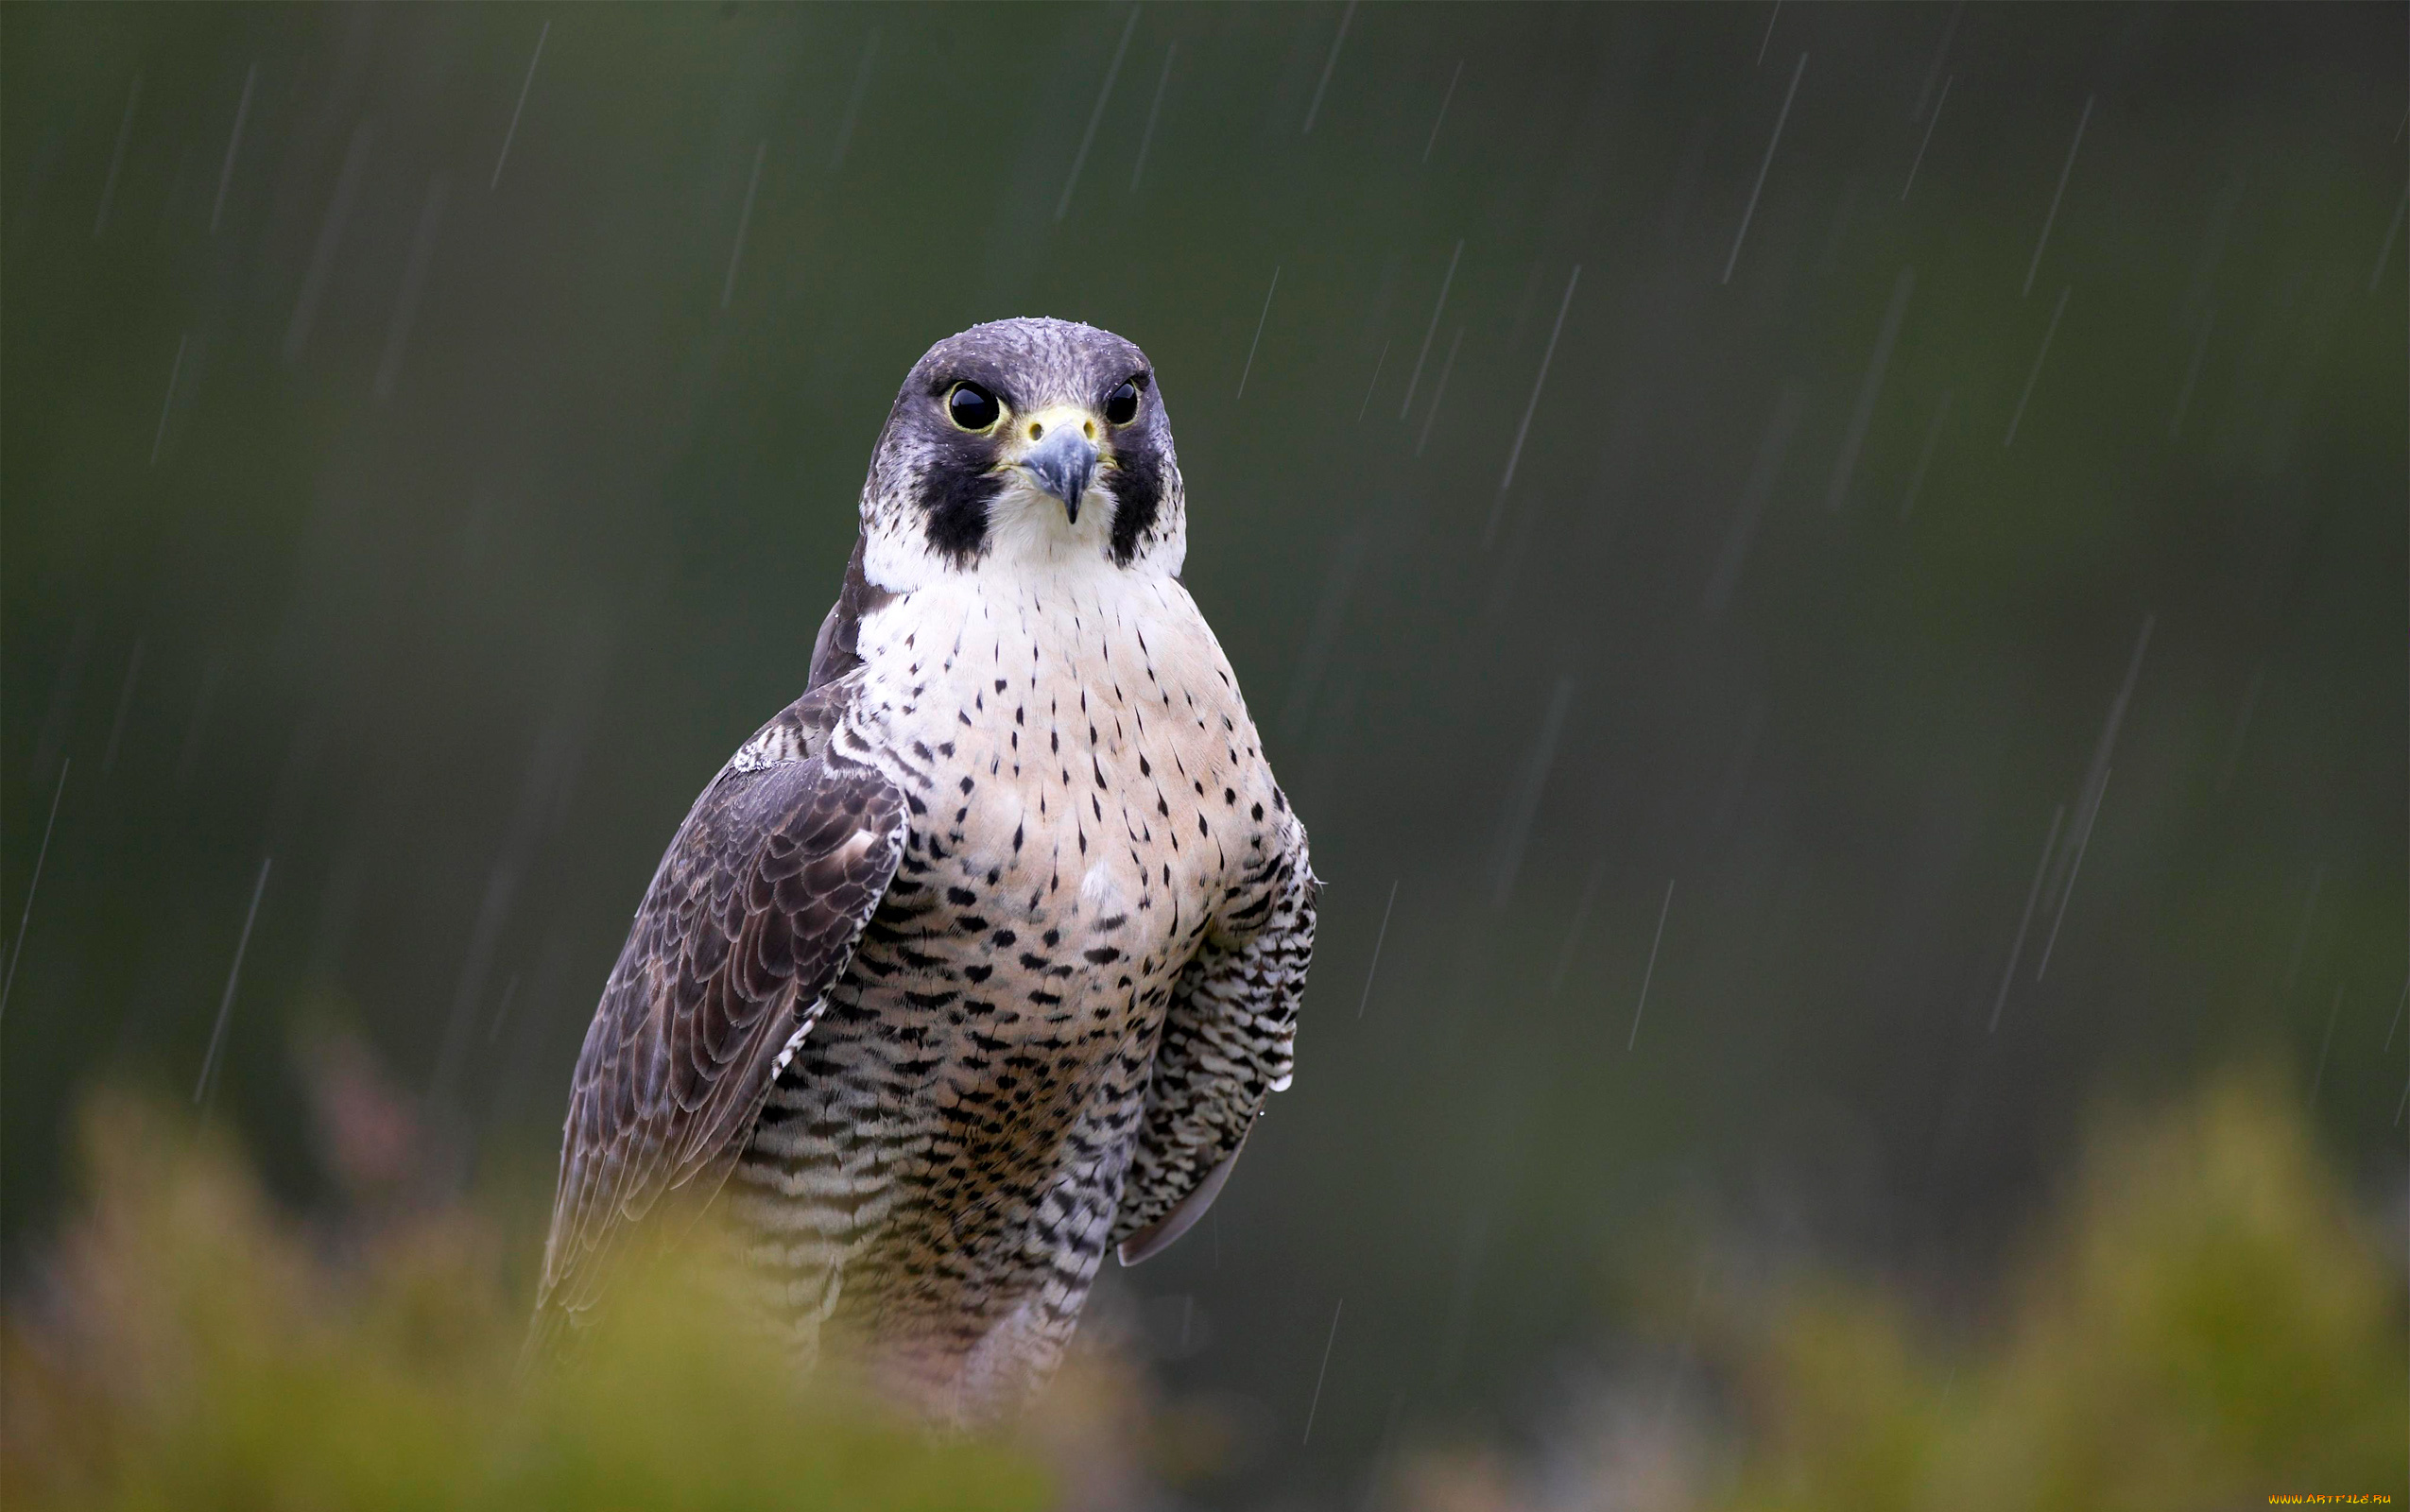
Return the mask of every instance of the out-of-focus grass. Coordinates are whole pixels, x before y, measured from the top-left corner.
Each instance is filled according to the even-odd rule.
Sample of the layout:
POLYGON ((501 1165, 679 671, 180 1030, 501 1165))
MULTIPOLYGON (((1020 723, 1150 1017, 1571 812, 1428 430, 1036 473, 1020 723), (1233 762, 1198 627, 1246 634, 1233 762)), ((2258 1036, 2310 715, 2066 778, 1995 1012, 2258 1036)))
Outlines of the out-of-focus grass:
POLYGON ((135 1099, 99 1098, 85 1117, 89 1202, 60 1241, 36 1296, 0 1331, 0 1499, 11 1507, 320 1509, 664 1507, 1027 1508, 1059 1500, 1038 1451, 1026 1444, 935 1438, 824 1376, 808 1387, 774 1349, 732 1322, 710 1282, 668 1275, 633 1289, 576 1366, 519 1384, 515 1365, 526 1320, 486 1231, 460 1207, 396 1207, 336 1232, 302 1228, 265 1197, 231 1147, 135 1099))
MULTIPOLYGON (((354 1176, 352 1222, 306 1228, 266 1198, 233 1151, 146 1103, 110 1096, 87 1112, 88 1202, 0 1334, 0 1495, 10 1508, 819 1507, 975 1508, 1133 1505, 1152 1498, 1171 1422, 1133 1364, 1107 1349, 1077 1364, 1011 1439, 933 1438, 824 1371, 810 1383, 727 1310, 726 1292, 703 1276, 647 1272, 572 1368, 516 1383, 524 1316, 487 1229, 460 1205, 416 1202, 373 1154, 395 1141, 337 1135, 329 1142, 354 1176)), ((2403 1492, 2402 1280, 2290 1100, 2264 1080, 2227 1078, 2159 1114, 2102 1119, 2065 1194, 1988 1300, 1989 1322, 1960 1338, 1869 1279, 1822 1271, 1700 1307, 1697 1376, 1721 1382, 1738 1410, 1721 1437, 1679 1411, 1659 1377, 1535 1467, 1496 1450, 1423 1456, 1384 1485, 1430 1512, 1611 1506, 1708 1512, 2075 1512, 2264 1504, 2270 1492, 2403 1492)))
POLYGON ((1548 1465, 1521 1468, 1492 1451, 1432 1458, 1408 1476, 1408 1503, 1434 1511, 1622 1506, 1750 1512, 2086 1512, 2264 1505, 2272 1492, 2404 1494, 2403 1280, 2316 1145, 2297 1105, 2264 1079, 2227 1077, 2158 1114, 2107 1116, 2096 1125, 2073 1183, 1990 1300, 1992 1320, 1965 1338, 1947 1338, 1896 1293, 1835 1272, 1793 1279, 1751 1304, 1706 1308, 1701 1354, 1734 1390, 1738 1434, 1719 1456, 1678 1436, 1672 1415, 1643 1412, 1648 1431, 1596 1452, 1618 1434, 1612 1411, 1585 1445, 1557 1446, 1548 1465), (1602 1467, 1568 1479, 1566 1461, 1602 1467))
POLYGON ((2106 1119, 2074 1184, 2007 1291, 1998 1336, 1955 1354, 1926 1342, 1898 1305, 1864 1288, 1828 1283, 1788 1304, 1745 1381, 1765 1434, 1730 1506, 1805 1512, 1897 1508, 2008 1509, 2187 1508, 2264 1503, 2270 1492, 2403 1492, 2402 1282, 2318 1151, 2298 1108, 2264 1082, 2226 1079, 2155 1119, 2106 1119))

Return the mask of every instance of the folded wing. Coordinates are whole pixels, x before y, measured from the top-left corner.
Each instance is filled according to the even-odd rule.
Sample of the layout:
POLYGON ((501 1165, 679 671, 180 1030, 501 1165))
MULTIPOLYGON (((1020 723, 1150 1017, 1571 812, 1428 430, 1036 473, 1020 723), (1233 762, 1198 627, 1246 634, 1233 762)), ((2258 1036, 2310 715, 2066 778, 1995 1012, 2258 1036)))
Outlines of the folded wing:
POLYGON ((1221 1189, 1269 1091, 1285 1089, 1292 1072, 1295 1027, 1313 944, 1316 891, 1301 828, 1291 824, 1283 851, 1265 862, 1265 874, 1249 880, 1255 898, 1205 943, 1175 990, 1156 1056, 1145 1118, 1112 1232, 1123 1264, 1135 1264, 1166 1247, 1200 1217, 1221 1189))
POLYGON ((893 782, 872 768, 834 757, 808 732, 810 696, 746 748, 785 758, 732 763, 696 803, 651 883, 586 1037, 573 1082, 557 1199, 538 1300, 539 1336, 594 1307, 607 1261, 665 1194, 681 1193, 705 1201, 727 1177, 779 1072, 818 1014, 895 874, 905 839, 904 799, 893 782))

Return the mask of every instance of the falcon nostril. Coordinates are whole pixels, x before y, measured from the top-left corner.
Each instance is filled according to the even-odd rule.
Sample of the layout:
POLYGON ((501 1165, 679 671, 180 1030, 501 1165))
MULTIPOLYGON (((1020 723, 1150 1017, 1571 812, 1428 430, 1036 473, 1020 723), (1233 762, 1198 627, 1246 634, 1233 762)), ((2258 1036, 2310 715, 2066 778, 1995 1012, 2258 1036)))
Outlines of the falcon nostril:
POLYGON ((1093 421, 1083 422, 1082 430, 1086 438, 1093 440, 1095 435, 1095 428, 1093 421))
POLYGON ((1033 422, 1029 429, 1029 439, 1036 440, 1041 438, 1043 434, 1043 428, 1042 424, 1033 422))

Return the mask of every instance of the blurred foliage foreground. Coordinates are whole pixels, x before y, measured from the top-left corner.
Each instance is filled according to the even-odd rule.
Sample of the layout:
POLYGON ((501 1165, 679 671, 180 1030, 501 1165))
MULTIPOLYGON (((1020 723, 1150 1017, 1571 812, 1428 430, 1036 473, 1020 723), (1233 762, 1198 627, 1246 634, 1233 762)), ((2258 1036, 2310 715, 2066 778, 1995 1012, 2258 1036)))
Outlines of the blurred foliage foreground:
POLYGON ((277 1210, 230 1146, 141 1101, 106 1095, 87 1109, 88 1207, 62 1238, 40 1293, 9 1322, 0 1370, 7 1417, 0 1489, 10 1507, 214 1508, 1030 1508, 1060 1501, 1033 1447, 934 1437, 824 1380, 807 1391, 786 1361, 723 1314, 728 1290, 685 1275, 631 1293, 573 1370, 539 1371, 524 1385, 517 1368, 526 1308, 507 1285, 491 1233, 462 1207, 390 1201, 335 1230, 308 1228, 277 1210))
MULTIPOLYGON (((85 1117, 88 1197, 36 1285, 19 1292, 0 1349, 0 1492, 15 1507, 1017 1507, 1154 1502, 1141 1446, 1166 1440, 1130 1367, 1093 1349, 1011 1440, 936 1439, 825 1381, 810 1388, 696 1291, 665 1287, 625 1308, 580 1367, 522 1389, 514 1369, 525 1320, 490 1231, 460 1205, 388 1202, 331 1231, 280 1213, 230 1146, 151 1105, 114 1094, 95 1100, 85 1117)), ((1732 1435, 1655 1434, 1646 1445, 1601 1433, 1534 1463, 1493 1449, 1414 1451, 1374 1487, 1428 1511, 1626 1506, 1813 1509, 2175 1508, 2263 1504, 2272 1492, 2401 1492, 2406 1419, 2401 1271, 2316 1151, 2297 1107, 2261 1081, 2227 1080, 2155 1117, 2104 1121, 2066 1197, 1999 1293, 1981 1339, 1947 1344, 1893 1294, 1830 1276, 1786 1279, 1745 1305, 1702 1314, 1700 1351, 1734 1402, 1732 1435)))
POLYGON ((1741 1305, 1700 1312, 1698 1350, 1730 1391, 1741 1441, 1722 1454, 1660 1428, 1636 1441, 1606 1414, 1535 1467, 1485 1452, 1428 1455, 1408 1478, 1416 1506, 1429 1512, 1502 1508, 1687 1507, 1779 1512, 2038 1512, 2265 1506, 2276 1493, 2403 1495, 2410 1400, 2404 1386, 2403 1257, 2351 1203, 2297 1105, 2270 1077, 2229 1077, 2152 1116, 2114 1115, 2096 1124, 2074 1180, 1985 1307, 1993 1320, 1966 1338, 1949 1337, 1893 1292, 1834 1275, 1791 1276, 1741 1305))

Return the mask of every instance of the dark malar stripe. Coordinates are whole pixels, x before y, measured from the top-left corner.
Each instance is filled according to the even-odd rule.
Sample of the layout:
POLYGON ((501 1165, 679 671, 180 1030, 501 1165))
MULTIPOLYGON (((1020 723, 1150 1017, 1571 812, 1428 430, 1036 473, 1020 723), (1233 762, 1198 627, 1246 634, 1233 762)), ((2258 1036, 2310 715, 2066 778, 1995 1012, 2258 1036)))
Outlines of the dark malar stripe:
POLYGON ((969 567, 987 550, 990 507, 1003 487, 1003 479, 992 473, 993 458, 985 446, 938 447, 929 457, 921 479, 920 498, 926 520, 926 533, 931 548, 957 567, 969 567))
POLYGON ((1161 455, 1151 445, 1134 444, 1117 454, 1111 481, 1116 506, 1110 539, 1110 558, 1116 566, 1128 568, 1136 554, 1140 541, 1153 528, 1161 513, 1164 475, 1161 455))

